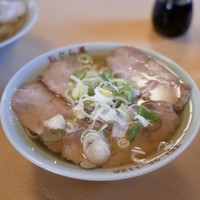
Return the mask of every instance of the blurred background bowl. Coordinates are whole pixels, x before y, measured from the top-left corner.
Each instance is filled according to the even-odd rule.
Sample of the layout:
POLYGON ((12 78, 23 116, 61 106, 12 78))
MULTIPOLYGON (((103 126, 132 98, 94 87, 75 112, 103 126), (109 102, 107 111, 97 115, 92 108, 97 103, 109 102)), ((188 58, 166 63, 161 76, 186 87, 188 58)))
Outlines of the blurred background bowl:
POLYGON ((39 15, 39 8, 36 0, 22 0, 26 3, 27 7, 27 18, 24 24, 21 29, 12 36, 5 40, 1 42, 0 43, 0 51, 1 57, 10 53, 8 52, 13 48, 15 43, 31 30, 35 24, 38 19, 39 15))
POLYGON ((139 48, 148 55, 161 62, 171 70, 176 73, 183 82, 191 85, 192 87, 190 104, 192 109, 191 110, 189 123, 183 135, 176 144, 165 151, 158 157, 151 160, 146 164, 139 167, 136 167, 131 164, 117 168, 103 169, 99 168, 90 170, 85 170, 77 166, 62 159, 38 145, 36 142, 28 137, 25 130, 18 120, 14 112, 10 107, 12 96, 16 88, 20 87, 24 83, 34 80, 39 74, 47 68, 50 63, 50 59, 58 59, 72 52, 74 53, 79 52, 80 48, 84 47, 87 52, 109 51, 126 44, 106 43, 87 43, 83 44, 73 45, 51 51, 36 58, 21 68, 10 81, 4 91, 1 101, 1 121, 3 129, 8 139, 18 152, 33 163, 44 169, 63 176, 84 180, 102 181, 126 179, 146 174, 162 167, 174 160, 178 156, 184 152, 192 142, 198 133, 200 124, 200 102, 200 96, 198 88, 188 73, 173 61, 158 53, 147 49, 139 48))

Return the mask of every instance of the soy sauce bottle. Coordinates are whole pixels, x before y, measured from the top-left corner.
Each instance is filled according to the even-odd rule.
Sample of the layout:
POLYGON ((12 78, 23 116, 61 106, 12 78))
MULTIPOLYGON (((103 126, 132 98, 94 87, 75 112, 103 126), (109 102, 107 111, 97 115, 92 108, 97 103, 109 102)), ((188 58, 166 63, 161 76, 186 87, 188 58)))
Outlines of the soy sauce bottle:
POLYGON ((191 23, 192 19, 193 9, 193 5, 192 0, 157 0, 154 5, 152 16, 152 20, 155 30, 164 35, 170 37, 175 37, 184 34, 188 29, 191 23))

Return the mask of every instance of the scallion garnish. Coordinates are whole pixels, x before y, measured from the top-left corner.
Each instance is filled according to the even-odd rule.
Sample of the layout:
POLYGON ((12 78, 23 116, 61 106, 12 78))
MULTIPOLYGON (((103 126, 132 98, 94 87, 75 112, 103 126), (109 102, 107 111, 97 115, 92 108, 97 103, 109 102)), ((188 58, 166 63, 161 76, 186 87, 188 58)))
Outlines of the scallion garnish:
POLYGON ((138 115, 140 115, 147 119, 148 120, 152 121, 153 122, 159 122, 160 118, 160 116, 156 113, 148 109, 143 106, 138 106, 138 110, 137 111, 138 115))
POLYGON ((89 54, 83 53, 82 54, 78 54, 76 57, 76 60, 80 63, 85 64, 89 64, 93 63, 93 59, 92 58, 89 54))
POLYGON ((54 131, 56 130, 52 131, 51 131, 43 134, 42 137, 44 141, 44 142, 48 142, 52 143, 61 141, 62 139, 63 131, 58 130, 54 131))
POLYGON ((109 81, 110 79, 114 79, 114 76, 109 72, 111 71, 106 70, 105 69, 101 75, 102 79, 105 81, 109 81))
POLYGON ((94 124, 99 120, 106 124, 112 123, 113 125, 112 137, 119 138, 123 138, 130 128, 130 136, 129 141, 133 142, 142 128, 148 128, 148 126, 152 127, 152 125, 159 123, 160 119, 158 114, 144 107, 145 106, 137 105, 136 101, 140 94, 140 90, 136 85, 128 83, 124 79, 115 77, 110 70, 104 70, 103 73, 99 73, 91 63, 92 59, 89 55, 85 54, 81 54, 76 58, 83 66, 79 69, 75 71, 71 77, 72 80, 76 82, 76 83, 73 89, 71 89, 72 97, 75 101, 74 111, 79 119, 87 118, 94 124), (132 112, 129 107, 135 105, 137 109, 132 112))
POLYGON ((140 121, 136 121, 133 125, 133 127, 132 127, 129 139, 130 142, 133 142, 136 138, 138 134, 142 127, 142 125, 140 121))

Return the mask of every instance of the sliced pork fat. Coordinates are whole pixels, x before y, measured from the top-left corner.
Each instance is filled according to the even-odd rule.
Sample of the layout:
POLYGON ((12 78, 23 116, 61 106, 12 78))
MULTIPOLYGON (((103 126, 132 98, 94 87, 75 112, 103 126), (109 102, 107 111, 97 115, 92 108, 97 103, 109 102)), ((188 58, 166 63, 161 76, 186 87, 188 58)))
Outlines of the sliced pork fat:
POLYGON ((76 69, 77 69, 82 65, 73 59, 64 59, 56 62, 55 62, 49 66, 49 67, 42 75, 42 81, 51 91, 62 96, 64 95, 64 93, 68 87, 70 82, 71 82, 70 77, 76 69))
MULTIPOLYGON (((58 134, 62 134, 61 138, 57 142, 53 142, 44 140, 44 136, 48 137, 47 133, 52 137, 51 132, 47 132, 47 128, 44 125, 44 121, 49 119, 59 114, 64 116, 65 120, 74 120, 75 117, 71 106, 70 106, 60 98, 56 97, 56 95, 47 89, 45 85, 39 81, 25 84, 15 91, 12 100, 12 107, 19 119, 22 124, 27 128, 33 132, 39 134, 40 138, 47 147, 53 152, 62 153, 65 158, 77 164, 81 165, 85 168, 92 168, 96 166, 96 165, 92 163, 83 156, 82 143, 81 145, 80 136, 87 126, 87 124, 81 121, 78 121, 78 130, 70 135, 69 136, 64 133, 58 132, 58 134)), ((55 134, 56 137, 56 131, 55 134)))
POLYGON ((19 118, 23 125, 35 133, 41 134, 45 131, 44 122, 44 121, 53 117, 58 114, 64 115, 63 116, 67 119, 73 119, 74 115, 72 110, 70 106, 65 102, 59 98, 55 96, 55 94, 48 90, 41 82, 37 81, 31 83, 25 84, 15 91, 15 92, 12 99, 12 107, 15 112, 19 118))
POLYGON ((113 55, 107 58, 108 65, 110 66, 114 73, 119 73, 124 78, 130 82, 136 83, 141 90, 142 98, 146 100, 162 101, 163 100, 167 101, 173 105, 175 110, 181 110, 190 97, 190 92, 191 88, 189 85, 181 83, 178 77, 172 73, 163 66, 146 55, 141 51, 135 48, 131 47, 119 47, 114 51, 113 55))

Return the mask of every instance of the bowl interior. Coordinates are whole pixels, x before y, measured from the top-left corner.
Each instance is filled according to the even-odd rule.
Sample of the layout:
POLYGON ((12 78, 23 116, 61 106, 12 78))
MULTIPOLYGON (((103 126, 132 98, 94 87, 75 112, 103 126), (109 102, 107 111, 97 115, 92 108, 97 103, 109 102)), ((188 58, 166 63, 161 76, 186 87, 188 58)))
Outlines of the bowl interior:
POLYGON ((11 44, 15 42, 23 36, 33 27, 37 20, 39 16, 39 8, 37 4, 36 0, 22 0, 25 1, 27 5, 28 13, 27 19, 23 27, 15 34, 13 36, 2 42, 0 42, 0 49, 11 44))
POLYGON ((46 53, 30 62, 19 70, 10 81, 4 91, 1 102, 1 122, 6 135, 13 146, 26 158, 37 165, 49 171, 63 176, 85 180, 94 180, 98 181, 107 180, 116 180, 134 177, 153 171, 165 165, 174 159, 184 151, 191 143, 199 131, 199 119, 200 115, 198 111, 200 108, 199 100, 200 98, 199 91, 196 85, 189 75, 179 66, 169 59, 155 52, 145 49, 141 49, 153 58, 167 66, 171 70, 176 73, 183 82, 192 85, 192 94, 190 102, 191 112, 189 123, 185 129, 185 133, 170 150, 162 153, 159 157, 153 158, 147 163, 138 167, 132 165, 128 165, 116 168, 106 169, 101 169, 85 170, 62 159, 50 152, 45 148, 28 137, 25 131, 19 122, 15 114, 11 108, 10 105, 13 93, 22 83, 34 80, 40 73, 46 69, 52 59, 58 59, 70 53, 74 53, 79 52, 80 48, 84 47, 87 52, 93 52, 110 51, 117 47, 121 46, 124 44, 108 43, 90 43, 88 44, 82 44, 74 45, 62 48, 46 53))

